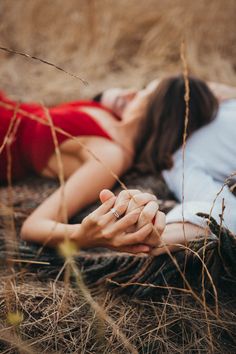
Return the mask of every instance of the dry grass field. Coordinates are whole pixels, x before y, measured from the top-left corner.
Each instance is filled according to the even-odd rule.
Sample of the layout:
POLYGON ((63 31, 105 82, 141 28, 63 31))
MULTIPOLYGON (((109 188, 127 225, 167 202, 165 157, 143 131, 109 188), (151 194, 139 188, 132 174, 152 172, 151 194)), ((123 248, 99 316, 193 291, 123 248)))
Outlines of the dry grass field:
POLYGON ((0 0, 0 44, 4 46, 46 59, 86 79, 90 83, 86 88, 81 82, 38 62, 2 52, 0 52, 0 64, 1 88, 23 100, 42 100, 46 103, 51 104, 80 97, 87 97, 107 87, 116 86, 136 86, 140 87, 151 79, 182 70, 179 55, 181 39, 185 39, 188 60, 190 71, 204 79, 236 84, 236 45, 235 16, 236 4, 234 0, 200 0, 196 1, 182 0, 150 0, 142 1, 132 0, 126 1, 100 0, 71 0, 66 3, 62 0, 0 0))
MULTIPOLYGON (((91 96, 109 87, 141 87, 150 80, 183 71, 180 56, 181 41, 185 41, 187 63, 190 72, 204 79, 229 84, 236 85, 236 27, 235 22, 236 4, 235 0, 85 0, 0 0, 0 47, 27 54, 50 62, 87 81, 87 85, 69 74, 31 58, 0 50, 0 88, 12 97, 24 101, 38 101, 48 105, 91 96)), ((22 221, 39 202, 55 189, 56 184, 40 180, 29 180, 16 185, 10 190, 0 188, 0 322, 0 353, 48 353, 225 353, 236 353, 235 330, 235 283, 231 282, 228 289, 220 289, 218 300, 212 293, 212 283, 206 291, 207 297, 185 285, 179 290, 165 284, 165 291, 159 292, 149 301, 142 288, 141 296, 136 296, 140 289, 135 286, 132 294, 119 295, 111 285, 108 291, 101 279, 104 274, 99 273, 99 258, 106 265, 119 267, 132 272, 132 264, 139 264, 139 259, 125 258, 118 262, 114 254, 92 256, 82 253, 80 263, 101 286, 90 286, 91 294, 84 285, 70 255, 66 257, 75 279, 70 285, 68 277, 55 279, 55 273, 42 276, 32 267, 18 266, 14 269, 12 261, 5 265, 4 237, 17 233, 22 221), (9 204, 9 199, 13 204, 13 212, 9 204)), ((214 281, 221 272, 221 260, 212 257, 209 262, 210 275, 214 281)), ((209 244, 208 250, 213 257, 217 245, 209 244)), ((117 279, 127 279, 118 272, 117 279)), ((150 264, 143 264, 147 271, 150 264)), ((56 275, 62 264, 56 268, 56 275)), ((171 279, 176 282, 175 273, 171 279)))

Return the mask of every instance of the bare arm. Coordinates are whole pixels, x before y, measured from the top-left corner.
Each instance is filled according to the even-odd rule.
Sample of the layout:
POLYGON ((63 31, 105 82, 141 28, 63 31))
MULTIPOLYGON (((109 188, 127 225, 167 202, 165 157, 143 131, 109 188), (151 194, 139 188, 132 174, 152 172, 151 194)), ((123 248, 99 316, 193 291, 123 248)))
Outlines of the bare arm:
POLYGON ((152 255, 159 255, 167 252, 167 248, 170 252, 174 252, 183 249, 185 245, 186 247, 189 242, 202 236, 209 235, 209 230, 187 222, 185 223, 177 223, 167 224, 160 241, 160 244, 153 248, 151 252, 152 255))
MULTIPOLYGON (((112 187, 115 182, 114 176, 107 170, 110 169, 118 175, 124 172, 124 167, 123 154, 120 148, 111 142, 105 149, 103 145, 96 144, 96 154, 108 168, 105 167, 100 163, 91 157, 87 159, 83 166, 76 171, 67 181, 64 188, 64 197, 62 201, 61 187, 56 191, 43 202, 27 219, 24 223, 21 231, 21 235, 24 240, 55 245, 64 240, 65 236, 69 237, 75 233, 78 235, 78 245, 84 236, 82 232, 80 224, 74 225, 70 225, 63 219, 62 207, 64 206, 68 219, 84 207, 97 200, 101 189, 112 187)), ((86 246, 84 240, 82 245, 86 246)))

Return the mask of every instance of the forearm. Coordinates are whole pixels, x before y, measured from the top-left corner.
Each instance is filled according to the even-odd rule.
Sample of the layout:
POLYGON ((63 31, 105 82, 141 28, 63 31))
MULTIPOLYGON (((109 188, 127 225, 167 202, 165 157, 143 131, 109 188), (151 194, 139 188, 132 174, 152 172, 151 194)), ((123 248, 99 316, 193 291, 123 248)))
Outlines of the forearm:
POLYGON ((29 241, 42 244, 49 246, 55 246, 64 241, 66 238, 75 240, 80 248, 80 244, 81 228, 81 224, 66 224, 51 220, 47 219, 40 219, 36 220, 28 218, 23 225, 21 231, 21 238, 26 241, 29 241))
POLYGON ((200 237, 200 236, 204 236, 209 234, 209 230, 190 223, 172 223, 167 225, 161 237, 160 244, 152 250, 151 255, 158 255, 169 252, 167 251, 174 252, 184 248, 189 242, 200 237))
MULTIPOLYGON (((106 168, 96 160, 91 159, 84 163, 66 182, 63 192, 60 188, 47 198, 42 204, 37 207, 31 215, 27 218, 22 227, 21 234, 22 239, 52 246, 56 245, 65 239, 65 237, 73 238, 80 247, 88 247, 87 236, 88 232, 82 231, 81 225, 70 225, 65 221, 66 217, 69 219, 85 207, 93 202, 97 199, 99 191, 105 185, 112 186, 114 183, 114 178, 106 168), (95 174, 96 178, 94 179, 95 174)), ((94 146, 88 145, 91 150, 97 148, 96 153, 100 159, 103 152, 104 152, 103 163, 109 167, 115 173, 120 175, 123 166, 122 153, 120 147, 116 147, 113 143, 108 145, 108 154, 99 145, 94 143, 94 146), (115 153, 116 160, 113 155, 115 153), (109 162, 113 158, 112 163, 109 162)), ((95 227, 90 229, 94 232, 95 227)))

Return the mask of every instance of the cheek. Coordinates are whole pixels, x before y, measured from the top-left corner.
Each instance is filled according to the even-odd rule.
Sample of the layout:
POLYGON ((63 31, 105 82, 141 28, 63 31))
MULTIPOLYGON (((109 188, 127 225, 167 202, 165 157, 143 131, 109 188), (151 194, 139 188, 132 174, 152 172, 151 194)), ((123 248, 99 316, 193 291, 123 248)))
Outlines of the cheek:
POLYGON ((117 89, 110 89, 106 91, 105 90, 103 97, 103 104, 111 109, 113 109, 114 106, 117 98, 119 95, 119 90, 117 89))

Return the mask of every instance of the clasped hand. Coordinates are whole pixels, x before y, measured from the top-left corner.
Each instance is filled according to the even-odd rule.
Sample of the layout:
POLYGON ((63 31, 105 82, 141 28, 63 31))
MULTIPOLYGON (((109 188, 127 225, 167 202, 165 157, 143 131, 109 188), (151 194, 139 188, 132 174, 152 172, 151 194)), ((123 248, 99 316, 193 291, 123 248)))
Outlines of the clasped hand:
POLYGON ((81 224, 81 247, 105 247, 125 252, 138 253, 149 253, 152 249, 160 244, 160 238, 165 228, 165 214, 159 211, 157 199, 155 196, 149 193, 143 193, 138 190, 129 190, 120 192, 117 198, 110 190, 103 190, 100 194, 102 205, 84 219, 81 224), (118 214, 121 217, 117 218, 118 214))

